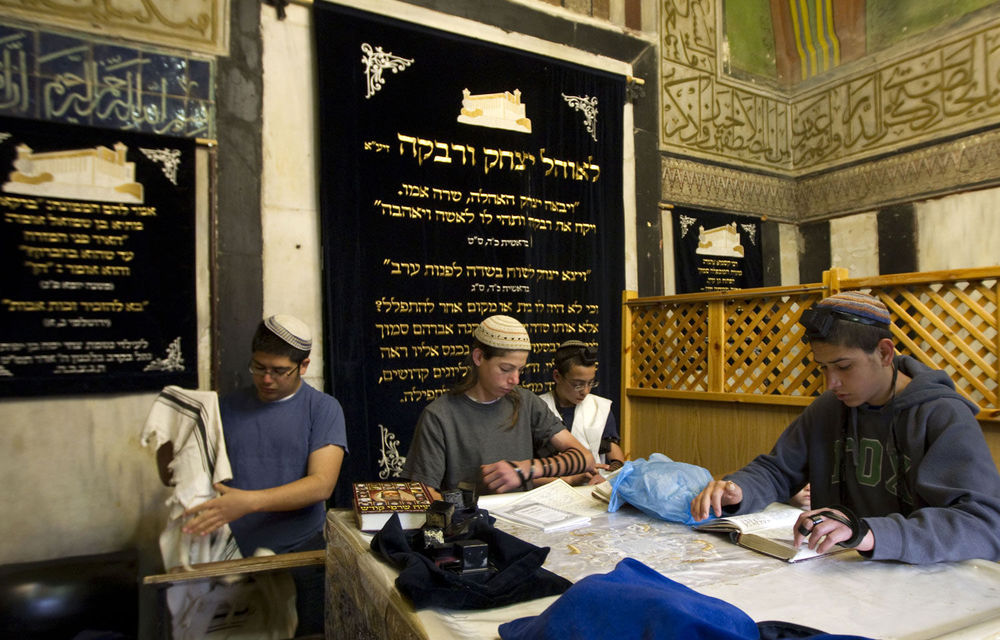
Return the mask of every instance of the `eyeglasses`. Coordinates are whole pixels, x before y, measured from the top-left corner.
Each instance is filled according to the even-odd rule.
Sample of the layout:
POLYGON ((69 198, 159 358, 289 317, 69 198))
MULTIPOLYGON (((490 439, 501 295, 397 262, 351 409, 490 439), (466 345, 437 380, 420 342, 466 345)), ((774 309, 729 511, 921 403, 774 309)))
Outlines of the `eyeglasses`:
POLYGON ((586 388, 589 389, 593 389, 598 387, 599 381, 595 379, 588 381, 567 381, 571 385, 574 390, 578 392, 582 391, 586 388))
POLYGON ((263 377, 269 375, 273 378, 281 378, 290 376, 295 371, 299 369, 299 365, 291 367, 283 367, 269 368, 261 366, 254 362, 250 362, 248 368, 251 374, 256 377, 263 377))

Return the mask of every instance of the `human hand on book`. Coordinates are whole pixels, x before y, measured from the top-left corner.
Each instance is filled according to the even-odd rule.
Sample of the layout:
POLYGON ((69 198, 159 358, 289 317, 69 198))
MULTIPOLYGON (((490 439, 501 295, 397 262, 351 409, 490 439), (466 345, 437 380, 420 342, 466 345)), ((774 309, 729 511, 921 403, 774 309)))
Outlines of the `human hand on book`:
POLYGON ((722 507, 740 503, 743 497, 742 490, 737 484, 731 481, 719 480, 713 480, 691 501, 691 517, 696 521, 705 520, 712 512, 718 517, 722 517, 722 507))
POLYGON ((836 508, 822 508, 803 512, 797 520, 793 528, 793 546, 798 547, 808 539, 807 547, 823 554, 834 546, 838 544, 861 551, 870 551, 874 546, 874 535, 859 519, 836 508))

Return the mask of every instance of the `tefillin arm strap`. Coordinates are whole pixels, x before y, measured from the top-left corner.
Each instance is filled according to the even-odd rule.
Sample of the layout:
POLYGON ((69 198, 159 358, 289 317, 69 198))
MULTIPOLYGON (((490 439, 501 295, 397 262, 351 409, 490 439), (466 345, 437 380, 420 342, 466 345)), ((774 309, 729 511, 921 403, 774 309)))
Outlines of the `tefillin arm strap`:
POLYGON ((553 477, 573 475, 581 473, 586 470, 586 458, 582 452, 573 448, 571 448, 549 457, 539 459, 542 466, 542 477, 553 477))
POLYGON ((841 547, 850 548, 856 547, 861 543, 865 536, 871 528, 851 510, 843 505, 831 505, 831 509, 835 509, 844 514, 845 517, 841 517, 837 512, 827 510, 820 512, 817 515, 829 518, 840 522, 851 528, 852 536, 847 540, 839 543, 841 547))

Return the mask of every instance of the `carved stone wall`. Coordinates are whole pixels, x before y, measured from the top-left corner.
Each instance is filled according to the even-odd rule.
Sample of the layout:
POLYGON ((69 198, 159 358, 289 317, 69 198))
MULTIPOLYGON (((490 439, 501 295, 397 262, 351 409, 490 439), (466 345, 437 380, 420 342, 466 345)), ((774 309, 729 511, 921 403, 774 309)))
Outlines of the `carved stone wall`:
POLYGON ((0 0, 0 7, 10 16, 48 25, 56 25, 70 29, 113 36, 179 49, 217 55, 228 55, 228 21, 230 0, 104 0, 100 2, 82 2, 75 0, 0 0))
POLYGON ((666 201, 767 215, 796 222, 876 208, 894 202, 1000 183, 1000 166, 988 159, 997 153, 996 134, 983 132, 1000 125, 1000 16, 995 10, 950 32, 890 54, 874 56, 834 73, 829 80, 789 93, 732 79, 719 68, 720 0, 660 0, 661 87, 660 148, 670 154, 662 160, 662 196, 666 201), (730 169, 707 165, 703 161, 734 167, 730 169))
POLYGON ((838 214, 869 210, 905 202, 912 202, 949 193, 1000 184, 1000 130, 991 131, 940 143, 911 152, 897 154, 837 171, 801 179, 795 182, 795 197, 800 221, 816 220, 838 214))
POLYGON ((682 204, 700 208, 736 211, 770 216, 778 220, 790 221, 798 217, 795 180, 790 178, 753 173, 678 157, 664 156, 661 162, 661 182, 663 199, 673 204, 682 204))

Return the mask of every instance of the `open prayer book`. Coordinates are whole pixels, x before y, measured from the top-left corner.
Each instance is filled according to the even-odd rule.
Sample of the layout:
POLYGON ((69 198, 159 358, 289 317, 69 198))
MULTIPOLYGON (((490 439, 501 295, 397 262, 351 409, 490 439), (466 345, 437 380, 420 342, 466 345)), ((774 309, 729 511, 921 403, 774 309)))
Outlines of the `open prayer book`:
POLYGON ((504 500, 499 496, 485 496, 479 500, 479 506, 487 509, 491 515, 513 522, 534 527, 547 532, 580 527, 589 524, 591 517, 605 512, 605 506, 590 497, 588 492, 580 493, 560 478, 532 490, 521 494, 512 499, 504 500))
POLYGON ((805 542, 798 549, 793 546, 793 526, 802 513, 802 509, 781 503, 773 503, 762 511, 754 513, 719 518, 694 525, 693 529, 703 531, 729 533, 732 541, 743 547, 790 562, 794 562, 848 550, 839 546, 835 546, 825 553, 821 554, 809 548, 805 542))

